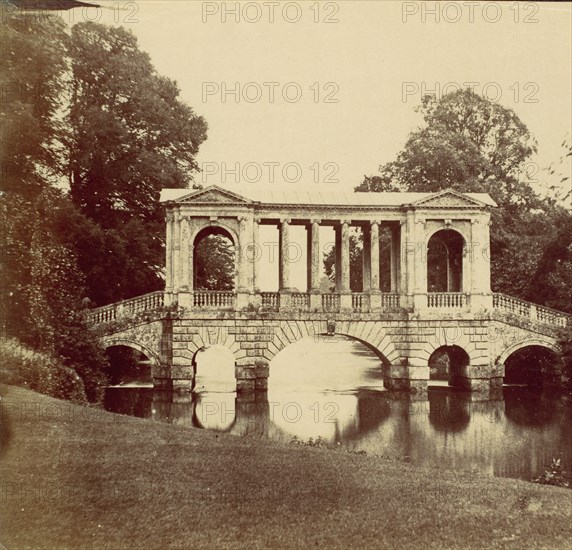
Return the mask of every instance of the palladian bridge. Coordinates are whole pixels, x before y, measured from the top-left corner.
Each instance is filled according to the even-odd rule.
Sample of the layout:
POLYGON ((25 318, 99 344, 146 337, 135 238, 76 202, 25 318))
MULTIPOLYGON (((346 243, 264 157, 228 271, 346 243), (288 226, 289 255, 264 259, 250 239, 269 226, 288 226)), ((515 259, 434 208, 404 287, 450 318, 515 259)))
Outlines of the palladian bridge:
POLYGON ((154 385, 163 389, 191 389, 195 378, 197 351, 220 344, 234 353, 237 391, 266 390, 273 357, 287 346, 303 338, 325 338, 342 334, 363 343, 379 357, 385 387, 398 390, 425 391, 430 377, 430 359, 437 350, 446 350, 451 359, 449 384, 473 391, 487 391, 502 386, 507 358, 522 349, 533 345, 558 354, 557 330, 570 322, 570 315, 491 291, 489 243, 490 212, 496 205, 487 194, 463 194, 451 190, 435 193, 334 193, 325 191, 257 189, 238 194, 213 185, 201 190, 165 189, 160 198, 166 209, 166 284, 164 290, 90 310, 90 316, 105 347, 127 346, 144 353, 151 362, 154 385), (199 245, 212 234, 225 239, 233 249, 235 284, 230 290, 208 290, 196 260, 199 245), (274 292, 262 291, 261 256, 268 247, 261 234, 270 230, 276 232, 278 284, 274 292), (324 230, 332 233, 334 283, 330 288, 323 278, 324 230), (352 238, 356 234, 361 235, 360 288, 352 288, 352 238), (300 270, 300 260, 306 276, 306 289, 292 288, 292 269, 300 270), (305 230, 304 247, 292 236, 305 230))

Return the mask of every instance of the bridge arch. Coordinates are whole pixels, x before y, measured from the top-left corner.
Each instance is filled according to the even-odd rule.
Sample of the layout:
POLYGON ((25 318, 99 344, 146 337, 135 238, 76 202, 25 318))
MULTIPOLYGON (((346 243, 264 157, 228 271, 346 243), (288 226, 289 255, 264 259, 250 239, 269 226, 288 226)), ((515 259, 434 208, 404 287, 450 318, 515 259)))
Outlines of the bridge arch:
POLYGON ((456 347, 461 349, 469 356, 469 365, 482 364, 483 360, 482 351, 477 350, 475 344, 471 342, 467 334, 464 333, 460 327, 453 327, 456 329, 453 334, 447 333, 445 328, 442 337, 438 332, 436 338, 428 338, 422 349, 417 352, 417 362, 412 358, 416 363, 421 362, 425 367, 428 362, 432 354, 438 349, 444 347, 456 347))
POLYGON ((146 356, 151 361, 154 368, 160 368, 161 363, 157 354, 145 346, 135 341, 129 339, 118 337, 111 337, 107 338, 103 338, 102 342, 104 349, 106 349, 117 346, 123 346, 135 349, 146 356))
POLYGON ((539 338, 529 338, 513 344, 506 348, 496 359, 495 363, 503 365, 508 358, 514 353, 527 347, 536 346, 546 348, 557 355, 561 355, 561 349, 554 342, 547 339, 539 338))
POLYGON ((344 336, 361 343, 375 354, 386 367, 398 361, 399 355, 394 345, 386 331, 378 321, 352 321, 343 323, 333 331, 329 331, 326 322, 313 323, 309 321, 282 321, 279 327, 275 327, 273 340, 264 353, 264 358, 270 362, 280 351, 304 338, 314 338, 319 339, 326 336, 344 336))

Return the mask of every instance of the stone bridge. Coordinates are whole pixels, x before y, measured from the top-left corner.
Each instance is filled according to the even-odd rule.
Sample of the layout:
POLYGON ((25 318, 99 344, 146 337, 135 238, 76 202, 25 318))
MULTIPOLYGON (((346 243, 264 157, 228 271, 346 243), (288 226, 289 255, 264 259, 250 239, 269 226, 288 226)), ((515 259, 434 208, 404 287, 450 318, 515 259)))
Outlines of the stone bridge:
POLYGON ((570 322, 570 315, 490 291, 489 234, 490 209, 496 206, 488 195, 446 191, 434 194, 412 193, 350 193, 342 195, 304 191, 233 193, 213 185, 200 191, 164 189, 162 200, 166 206, 166 290, 91 310, 89 315, 105 347, 128 346, 145 354, 151 362, 155 386, 167 389, 193 387, 197 351, 216 345, 225 346, 235 356, 237 391, 266 390, 272 359, 283 349, 303 338, 331 339, 340 334, 362 342, 379 357, 386 388, 421 392, 428 386, 430 357, 437 349, 456 350, 458 359, 449 383, 470 390, 484 391, 502 386, 506 358, 523 347, 540 346, 558 354, 557 333, 570 322), (226 291, 209 290, 200 285, 195 254, 202 238, 216 234, 228 239, 234 247, 235 289, 226 291), (261 291, 260 252, 262 248, 259 233, 263 225, 277 230, 278 288, 275 292, 261 291), (320 285, 322 228, 329 228, 334 238, 334 288, 324 290, 320 285), (350 288, 350 229, 361 233, 361 289, 350 288), (302 293, 290 285, 292 247, 303 249, 308 286, 302 293), (297 226, 305 228, 307 237, 303 247, 290 239, 290 228, 297 226))

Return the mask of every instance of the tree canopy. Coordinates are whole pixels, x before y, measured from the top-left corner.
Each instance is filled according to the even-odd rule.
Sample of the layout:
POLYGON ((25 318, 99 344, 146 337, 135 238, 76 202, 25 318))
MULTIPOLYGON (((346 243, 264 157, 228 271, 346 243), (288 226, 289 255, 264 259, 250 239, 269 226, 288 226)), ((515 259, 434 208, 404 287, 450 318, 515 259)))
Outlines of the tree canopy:
POLYGON ((571 259, 570 241, 565 234, 572 214, 554 200, 537 194, 526 177, 526 165, 536 151, 536 141, 514 111, 466 89, 453 92, 437 99, 433 96, 424 97, 418 109, 423 116, 423 125, 409 135, 404 147, 395 160, 379 166, 380 175, 366 176, 355 191, 403 191, 434 192, 449 188, 464 192, 488 192, 500 207, 492 210, 491 245, 491 266, 493 289, 569 311, 572 307, 570 297, 566 290, 572 287, 570 263, 571 259))

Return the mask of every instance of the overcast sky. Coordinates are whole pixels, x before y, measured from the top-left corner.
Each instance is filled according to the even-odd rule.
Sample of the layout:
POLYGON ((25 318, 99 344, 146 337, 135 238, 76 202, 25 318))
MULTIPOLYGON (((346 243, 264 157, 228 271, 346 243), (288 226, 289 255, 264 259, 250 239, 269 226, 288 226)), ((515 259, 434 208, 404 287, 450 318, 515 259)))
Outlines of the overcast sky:
POLYGON ((409 132, 419 124, 421 116, 413 111, 424 91, 452 89, 465 83, 475 83, 475 90, 515 110, 539 142, 538 164, 542 167, 560 157, 563 138, 571 133, 572 59, 570 3, 500 3, 440 2, 439 22, 430 11, 436 3, 372 1, 261 3, 241 2, 238 16, 232 13, 237 3, 173 0, 125 2, 126 11, 102 10, 100 20, 111 24, 115 19, 134 32, 160 73, 177 80, 185 100, 209 122, 208 140, 202 145, 198 160, 207 170, 195 179, 207 184, 226 182, 226 187, 237 188, 238 183, 265 183, 273 171, 275 183, 298 183, 348 189, 360 183, 364 174, 376 174, 379 164, 390 161, 403 146, 409 132), (230 173, 239 162, 239 175, 230 173))
MULTIPOLYGON (((375 175, 380 164, 393 160, 412 130, 422 121, 414 109, 425 92, 441 93, 471 82, 475 90, 515 110, 539 142, 539 152, 530 168, 530 177, 546 187, 546 179, 535 167, 543 168, 563 155, 562 141, 571 134, 572 60, 570 3, 462 2, 425 3, 380 1, 306 2, 241 2, 238 14, 232 13, 238 3, 179 0, 142 0, 118 3, 126 10, 108 9, 119 4, 103 0, 104 10, 86 13, 104 23, 120 24, 132 30, 158 70, 178 82, 182 96, 209 124, 208 140, 202 145, 198 160, 206 171, 194 179, 204 184, 219 184, 239 192, 241 184, 298 184, 350 191, 365 175, 375 175), (439 15, 430 11, 438 5, 439 15)), ((267 289, 273 289, 276 279, 276 264, 263 268, 267 289)), ((293 270, 293 285, 305 288, 303 260, 293 270)), ((87 15, 74 10, 76 22, 87 15)), ((295 235, 292 240, 303 242, 303 235, 295 235)))

